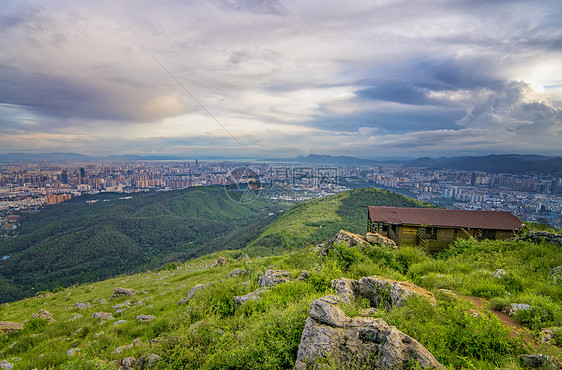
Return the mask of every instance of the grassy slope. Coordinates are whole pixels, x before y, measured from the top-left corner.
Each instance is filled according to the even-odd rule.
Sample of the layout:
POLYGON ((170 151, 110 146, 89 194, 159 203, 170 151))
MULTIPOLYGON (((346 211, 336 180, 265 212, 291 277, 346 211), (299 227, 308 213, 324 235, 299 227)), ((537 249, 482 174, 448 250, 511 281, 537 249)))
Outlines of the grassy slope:
MULTIPOLYGON (((93 284, 91 290, 86 285, 67 289, 44 298, 28 299, 0 306, 0 321, 24 322, 41 309, 47 309, 57 321, 52 324, 38 318, 27 322, 23 332, 0 338, 0 358, 13 362, 21 368, 42 368, 51 365, 73 368, 77 365, 102 364, 113 369, 112 361, 153 352, 163 357, 162 368, 292 368, 310 302, 323 295, 332 293, 330 280, 344 276, 354 278, 376 274, 396 279, 414 281, 435 293, 438 301, 437 307, 414 300, 390 313, 382 310, 374 314, 419 340, 448 368, 519 368, 518 355, 527 352, 522 341, 510 339, 508 332, 493 315, 483 312, 481 316, 473 316, 468 312, 473 306, 469 303, 438 292, 437 288, 449 288, 459 293, 493 298, 503 303, 530 303, 534 310, 517 317, 536 334, 544 326, 560 326, 562 322, 562 285, 552 283, 548 270, 562 263, 561 247, 543 243, 497 241, 491 242, 459 241, 449 251, 436 256, 430 256, 415 248, 393 250, 378 246, 361 250, 341 246, 327 257, 321 257, 310 247, 281 255, 244 262, 233 260, 241 252, 225 251, 219 253, 232 259, 229 266, 208 268, 218 254, 203 257, 172 269, 121 277, 93 284), (294 281, 274 287, 262 296, 262 300, 235 307, 232 296, 248 293, 257 288, 257 280, 267 267, 289 269, 295 277, 303 268, 312 272, 307 282, 294 281), (114 287, 132 288, 147 292, 131 298, 133 305, 118 315, 111 307, 127 298, 110 298, 114 287), (216 283, 198 292, 189 304, 189 309, 176 304, 195 283, 216 283), (115 320, 102 324, 90 315, 99 311, 114 312, 115 320), (116 347, 132 343, 135 338, 142 338, 143 344, 118 354, 113 352, 116 347), (157 318, 149 324, 138 324, 134 318, 140 314, 153 314, 157 318), (250 271, 247 277, 225 278, 236 267, 250 271), (503 267, 509 274, 509 278, 494 279, 490 272, 503 267), (80 301, 93 303, 93 308, 81 310, 67 308, 80 301), (67 356, 66 352, 72 348, 81 348, 80 355, 67 356), (151 346, 149 340, 158 337, 165 341, 151 346), (125 324, 113 325, 116 320, 127 320, 125 324), (76 314, 84 315, 73 321, 69 320, 76 314)), ((365 300, 343 307, 352 316, 367 306, 365 300)), ((537 345, 540 352, 560 356, 560 347, 537 345)))
POLYGON ((363 188, 343 192, 327 197, 299 203, 269 225, 251 245, 250 250, 264 251, 260 246, 277 249, 286 246, 294 246, 318 243, 328 239, 341 229, 357 233, 365 233, 367 224, 366 218, 367 211, 363 206, 427 207, 433 207, 432 205, 388 191, 372 188, 363 188))
POLYGON ((85 205, 85 198, 47 208, 36 214, 24 216, 20 233, 17 238, 0 244, 0 255, 10 255, 10 260, 0 262, 0 302, 24 296, 36 291, 77 283, 100 280, 126 272, 133 272, 171 260, 184 260, 225 248, 217 243, 209 244, 213 239, 222 237, 234 231, 237 237, 249 238, 247 232, 241 236, 240 229, 259 221, 258 229, 264 226, 262 219, 277 206, 261 201, 244 204, 232 202, 221 188, 193 188, 187 190, 135 195, 129 200, 119 200, 118 195, 102 194, 96 196, 100 201, 91 205, 85 205))

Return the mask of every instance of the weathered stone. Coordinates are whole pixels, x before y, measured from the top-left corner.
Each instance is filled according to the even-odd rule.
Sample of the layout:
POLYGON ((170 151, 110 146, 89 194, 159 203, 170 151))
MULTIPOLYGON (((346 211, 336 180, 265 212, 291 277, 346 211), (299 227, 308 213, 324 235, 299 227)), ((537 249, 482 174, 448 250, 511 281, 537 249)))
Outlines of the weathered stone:
POLYGON ((500 278, 507 274, 507 272, 503 269, 496 269, 492 274, 494 277, 499 278, 500 278))
POLYGON ((12 369, 14 365, 11 363, 5 360, 1 360, 3 361, 0 361, 0 369, 12 369))
POLYGON ((178 300, 178 304, 187 304, 192 297, 193 299, 193 297, 197 291, 198 291, 212 284, 197 284, 187 292, 185 297, 179 301, 178 300))
POLYGON ((290 271, 286 270, 274 270, 268 269, 258 280, 258 284, 263 287, 269 287, 273 286, 290 281, 291 277, 290 271))
POLYGON ((229 259, 225 257, 219 256, 217 260, 216 261, 212 263, 210 267, 212 267, 225 266, 230 264, 230 260, 229 259))
POLYGON ((245 261, 250 260, 250 259, 249 255, 243 252, 237 259, 240 261, 245 261))
POLYGON ((153 315, 147 315, 141 314, 136 317, 136 320, 141 323, 148 323, 155 319, 155 316, 153 315))
POLYGON ((562 246, 562 234, 558 234, 542 231, 531 231, 526 234, 515 238, 512 240, 522 240, 537 243, 544 241, 558 246, 562 246))
POLYGON ((155 367, 161 359, 161 357, 157 355, 153 354, 148 354, 142 356, 138 358, 137 363, 137 367, 140 369, 151 369, 155 367))
POLYGON ((123 309, 131 305, 131 301, 129 300, 126 301, 120 304, 115 305, 111 308, 116 309, 123 309))
POLYGON ((130 370, 134 368, 133 366, 136 364, 137 360, 133 357, 129 357, 125 358, 120 361, 120 365, 121 365, 123 370, 130 370))
POLYGON ((378 307, 382 305, 388 309, 392 309, 393 307, 402 305, 406 298, 415 295, 429 300, 434 305, 437 303, 432 293, 416 285, 406 281, 397 281, 377 276, 362 277, 357 284, 357 289, 360 294, 371 301, 372 307, 378 307))
POLYGON ((82 350, 79 348, 71 348, 73 349, 69 349, 66 354, 68 355, 66 356, 72 356, 76 354, 82 350))
POLYGON ((381 369, 398 369, 407 368, 413 361, 417 361, 424 368, 444 368, 425 347, 415 340, 392 326, 387 325, 383 320, 366 317, 349 318, 337 305, 339 298, 335 296, 326 296, 311 303, 310 316, 306 321, 298 351, 295 369, 306 369, 308 364, 313 365, 313 369, 319 368, 319 361, 324 358, 329 358, 335 362, 336 366, 355 368, 365 367, 381 369))
POLYGON ((553 284, 557 284, 562 283, 562 265, 555 267, 550 270, 550 274, 551 278, 553 284))
POLYGON ((510 316, 516 315, 515 314, 519 311, 524 310, 528 310, 532 308, 531 306, 527 304, 513 303, 509 305, 502 311, 510 316))
POLYGON ((260 288, 252 292, 242 296, 234 296, 234 303, 237 305, 241 305, 250 300, 254 300, 255 301, 259 300, 261 294, 267 290, 263 288, 260 288))
POLYGON ((228 278, 236 278, 234 277, 244 276, 248 274, 248 271, 240 269, 236 269, 225 276, 228 278))
POLYGON ((114 293, 112 294, 111 298, 117 298, 123 296, 130 296, 134 295, 138 293, 136 290, 127 288, 122 288, 118 287, 114 289, 114 293))
POLYGON ((93 306, 88 302, 85 303, 80 301, 80 302, 75 303, 73 306, 73 308, 76 308, 81 310, 83 309, 90 308, 93 306))
POLYGON ((525 368, 553 369, 560 369, 561 365, 559 361, 554 357, 542 354, 533 354, 529 355, 521 355, 519 358, 525 368))
POLYGON ((9 334, 18 332, 22 330, 23 330, 24 326, 23 324, 15 322, 0 321, 0 334, 9 334))
POLYGON ((104 323, 106 319, 107 320, 113 320, 114 318, 111 313, 103 312, 92 313, 92 317, 97 318, 99 319, 100 323, 104 323))
POLYGON ((310 273, 308 271, 304 270, 302 270, 299 274, 296 279, 298 281, 305 281, 309 279, 310 273))
POLYGON ((127 345, 118 346, 113 352, 114 353, 119 354, 126 350, 133 348, 133 347, 142 345, 142 340, 139 338, 137 338, 133 341, 134 342, 127 345))
POLYGON ((119 320, 114 323, 112 324, 114 325, 118 325, 123 324, 127 322, 127 320, 119 320))
POLYGON ((365 236, 365 240, 372 244, 376 244, 383 245, 390 247, 394 249, 398 248, 397 244, 391 239, 380 234, 367 232, 365 236))
POLYGON ((355 300, 356 294, 356 289, 357 281, 352 279, 346 278, 342 278, 338 279, 331 280, 331 287, 336 290, 337 295, 343 300, 347 302, 351 302, 351 301, 355 300))
POLYGON ((50 322, 54 322, 56 321, 48 311, 44 309, 41 309, 37 314, 33 313, 32 316, 32 318, 40 318, 48 320, 50 322))
POLYGON ((556 341, 557 337, 562 337, 562 328, 556 327, 549 327, 541 330, 540 337, 540 343, 548 345, 552 345, 556 344, 556 341))

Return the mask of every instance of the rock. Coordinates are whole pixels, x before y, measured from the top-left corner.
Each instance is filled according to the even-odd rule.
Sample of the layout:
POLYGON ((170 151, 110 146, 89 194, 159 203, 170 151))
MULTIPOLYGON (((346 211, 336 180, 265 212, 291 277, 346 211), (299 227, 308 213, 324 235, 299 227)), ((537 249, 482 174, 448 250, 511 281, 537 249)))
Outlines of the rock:
POLYGON ((308 271, 304 270, 302 270, 299 274, 296 279, 298 281, 305 281, 309 279, 310 273, 308 271))
POLYGON ((148 323, 155 319, 155 316, 151 315, 146 315, 142 314, 136 317, 137 322, 144 323, 148 323))
POLYGON ((113 325, 117 325, 122 324, 127 322, 127 320, 119 320, 114 323, 113 324, 113 325))
POLYGON ((82 315, 78 314, 74 315, 71 319, 68 320, 73 321, 82 317, 82 315))
POLYGON ((557 341, 557 337, 558 337, 562 336, 562 329, 558 327, 549 327, 542 329, 542 330, 540 334, 540 340, 541 344, 551 345, 555 345, 557 341))
POLYGON ((119 346, 112 352, 119 354, 126 350, 133 348, 134 346, 138 346, 142 345, 142 341, 140 338, 136 338, 133 342, 133 343, 126 345, 119 346))
POLYGON ((372 247, 363 236, 349 232, 344 230, 340 230, 330 242, 330 244, 335 244, 341 242, 351 247, 355 246, 366 247, 372 247))
POLYGON ((100 332, 94 334, 94 338, 96 339, 100 337, 101 337, 101 335, 105 334, 104 331, 100 331, 100 332))
POLYGON ((212 263, 210 267, 226 266, 226 265, 230 264, 230 263, 229 259, 225 257, 219 256, 217 260, 216 261, 212 263))
POLYGON ((258 284, 263 287, 269 287, 273 286, 290 281, 291 277, 290 271, 286 270, 274 270, 268 269, 258 280, 258 284))
POLYGON ((14 365, 5 360, 1 360, 3 361, 0 361, 0 369, 12 369, 14 365))
POLYGON ((550 270, 550 274, 551 278, 553 284, 558 284, 562 282, 562 265, 555 267, 550 270))
POLYGON ((52 318, 52 315, 47 311, 43 309, 41 309, 37 314, 33 313, 32 316, 32 318, 40 318, 48 320, 50 322, 55 322, 56 320, 52 318))
POLYGON ((406 281, 397 281, 377 276, 362 277, 357 284, 357 289, 360 294, 371 301, 372 307, 379 307, 381 304, 389 310, 396 306, 401 306, 406 298, 415 295, 429 300, 433 305, 437 305, 433 293, 432 293, 418 286, 406 281))
POLYGON ((92 317, 97 318, 99 318, 100 323, 104 323, 106 319, 107 320, 113 320, 114 318, 111 313, 103 312, 92 313, 92 317))
POLYGON ((544 241, 558 246, 562 246, 562 234, 558 234, 541 231, 532 231, 522 236, 516 237, 511 240, 522 240, 537 243, 544 241))
POLYGON ((79 348, 71 348, 73 349, 69 349, 66 354, 68 355, 66 356, 72 356, 76 354, 82 350, 79 348))
POLYGON ((120 361, 120 365, 121 365, 123 370, 131 370, 136 363, 138 361, 133 357, 129 357, 125 358, 120 361))
POLYGON ((157 355, 153 354, 148 354, 138 358, 137 363, 137 367, 140 369, 151 369, 155 367, 161 359, 161 357, 157 355))
POLYGON ((22 330, 23 330, 24 326, 23 324, 15 322, 0 321, 0 334, 9 334, 18 332, 22 330))
POLYGON ((115 305, 111 308, 116 309, 123 309, 131 305, 131 301, 129 300, 126 301, 120 304, 115 305))
POLYGON ((356 294, 356 289, 357 281, 352 279, 346 278, 342 278, 338 279, 331 280, 331 287, 336 290, 337 295, 343 300, 347 302, 351 302, 351 301, 355 300, 356 294))
POLYGON ((250 259, 249 255, 243 252, 237 259, 240 261, 245 261, 250 260, 250 259))
POLYGON ((454 292, 452 290, 444 289, 438 289, 438 291, 447 295, 453 298, 457 299, 458 297, 458 295, 454 292))
POLYGON ((197 284, 187 292, 185 297, 179 301, 178 300, 178 304, 187 304, 192 297, 193 299, 193 297, 197 291, 198 291, 212 284, 197 284))
POLYGON ((85 303, 80 301, 80 302, 75 303, 73 306, 73 308, 76 308, 82 310, 82 309, 91 308, 92 306, 91 304, 87 302, 85 303))
POLYGON ((397 244, 391 239, 380 234, 367 232, 365 236, 365 240, 370 243, 372 244, 376 244, 383 245, 396 249, 398 248, 397 244))
POLYGON ((415 340, 392 326, 387 325, 383 320, 366 317, 348 318, 336 303, 340 300, 337 296, 325 296, 313 302, 310 309, 310 316, 306 321, 298 351, 297 358, 294 369, 307 369, 308 365, 313 365, 314 369, 320 368, 319 363, 323 359, 328 358, 334 361, 337 367, 352 368, 401 369, 408 368, 412 361, 417 361, 423 368, 438 368, 445 369, 425 347, 415 340))
POLYGON ((499 278, 503 277, 503 276, 508 273, 503 269, 496 269, 492 274, 494 277, 499 278))
POLYGON ((531 355, 521 355, 519 358, 525 368, 553 369, 560 369, 561 365, 559 361, 555 358, 547 355, 541 354, 533 354, 531 355))
POLYGON ((528 310, 532 308, 531 306, 527 304, 513 303, 509 305, 502 311, 510 316, 516 315, 515 314, 519 311, 524 310, 528 310))
POLYGON ((234 296, 234 303, 237 305, 241 305, 246 302, 250 300, 254 300, 255 301, 259 300, 261 294, 267 290, 263 288, 260 288, 252 292, 242 296, 234 296))
POLYGON ((362 310, 360 316, 364 317, 368 317, 373 315, 374 314, 378 312, 379 311, 375 308, 367 308, 362 310))
POLYGON ((234 278, 240 276, 244 276, 248 274, 248 271, 240 269, 236 269, 225 276, 228 278, 234 278))
POLYGON ((117 298, 123 296, 131 296, 137 294, 138 292, 133 289, 116 287, 114 290, 114 292, 111 298, 117 298))

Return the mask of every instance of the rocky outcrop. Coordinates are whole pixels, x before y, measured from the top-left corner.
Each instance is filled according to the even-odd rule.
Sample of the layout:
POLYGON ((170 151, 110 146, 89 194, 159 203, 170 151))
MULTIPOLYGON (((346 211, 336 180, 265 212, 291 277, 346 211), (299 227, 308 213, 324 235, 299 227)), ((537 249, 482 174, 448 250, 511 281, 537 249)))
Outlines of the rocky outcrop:
POLYGON ((509 315, 510 316, 514 316, 518 311, 527 310, 531 309, 532 307, 530 305, 526 304, 517 303, 513 303, 504 308, 503 312, 509 315))
POLYGON ((217 260, 216 261, 212 263, 210 267, 212 267, 225 266, 230 264, 230 260, 229 259, 225 257, 219 256, 217 260))
POLYGON ((111 313, 103 312, 92 313, 92 317, 97 318, 99 319, 100 323, 101 324, 102 324, 107 320, 113 320, 114 318, 111 313))
POLYGON ((376 319, 368 317, 360 317, 350 318, 338 307, 339 297, 333 295, 319 298, 311 304, 309 312, 310 316, 306 321, 298 351, 295 369, 302 370, 306 369, 310 366, 314 369, 318 368, 318 362, 328 358, 337 366, 356 368, 364 367, 382 369, 400 369, 409 367, 413 363, 417 362, 424 368, 444 368, 425 347, 415 340, 392 326, 387 325, 382 319, 376 319))
POLYGON ((112 352, 118 354, 119 354, 123 352, 136 346, 140 346, 143 344, 141 339, 140 338, 136 338, 131 344, 119 346, 112 352))
POLYGON ((367 241, 372 244, 376 244, 383 245, 390 247, 394 249, 398 248, 397 244, 391 239, 380 234, 367 232, 365 236, 366 241, 367 241))
POLYGON ((138 292, 133 289, 116 287, 114 290, 114 292, 111 298, 117 298, 123 296, 131 296, 137 294, 138 292))
POLYGON ((241 276, 244 276, 248 274, 248 271, 240 269, 234 269, 234 270, 225 276, 228 278, 233 278, 241 276))
POLYGON ((560 369, 562 365, 556 358, 547 355, 541 354, 533 354, 529 355, 521 355, 520 360, 525 368, 550 369, 560 369))
POLYGON ((44 309, 41 309, 38 313, 34 313, 32 314, 32 318, 38 318, 45 319, 50 322, 54 322, 56 321, 48 311, 44 309))
POLYGON ((355 299, 357 291, 357 281, 352 279, 346 278, 336 279, 331 281, 331 286, 336 292, 339 297, 346 302, 350 302, 355 299))
POLYGON ((72 308, 76 308, 81 310, 84 309, 90 308, 93 306, 88 302, 85 303, 80 301, 80 302, 75 303, 72 307, 72 308))
POLYGON ((274 270, 268 269, 258 280, 258 284, 263 287, 269 287, 273 286, 290 281, 291 277, 290 271, 286 270, 274 270))
POLYGON ((540 342, 541 344, 552 345, 556 344, 558 338, 562 337, 562 328, 558 327, 547 327, 549 328, 544 328, 541 330, 540 337, 540 342))
POLYGON ((11 363, 5 360, 1 360, 3 361, 0 361, 0 369, 12 369, 14 365, 11 363))
POLYGON ((147 315, 141 314, 136 317, 137 322, 144 323, 148 323, 155 319, 155 316, 153 315, 147 315))
POLYGON ((189 290, 186 294, 186 296, 179 301, 178 300, 178 304, 187 304, 189 301, 196 293, 198 291, 201 289, 208 287, 208 286, 212 284, 197 284, 189 290))
POLYGON ((553 284, 558 284, 562 282, 562 265, 561 265, 551 269, 549 273, 550 273, 551 279, 553 284))
POLYGON ((434 294, 412 283, 405 281, 397 281, 377 276, 362 277, 357 284, 357 290, 359 294, 370 300, 373 307, 378 307, 382 305, 388 309, 402 305, 407 298, 414 295, 427 299, 435 306, 436 302, 434 294))
POLYGON ((248 254, 243 252, 237 259, 240 261, 246 261, 250 260, 250 258, 248 254))
POLYGON ((524 235, 513 238, 513 240, 519 240, 528 241, 536 243, 543 241, 559 246, 562 246, 562 234, 558 234, 542 231, 530 231, 524 235))
POLYGON ((9 334, 18 332, 22 330, 23 330, 24 326, 23 324, 15 322, 0 321, 0 334, 9 334))
POLYGON ((260 297, 262 293, 266 291, 266 289, 264 288, 260 288, 252 292, 242 296, 236 296, 233 298, 236 305, 241 305, 250 300, 254 300, 255 301, 259 300, 260 297))

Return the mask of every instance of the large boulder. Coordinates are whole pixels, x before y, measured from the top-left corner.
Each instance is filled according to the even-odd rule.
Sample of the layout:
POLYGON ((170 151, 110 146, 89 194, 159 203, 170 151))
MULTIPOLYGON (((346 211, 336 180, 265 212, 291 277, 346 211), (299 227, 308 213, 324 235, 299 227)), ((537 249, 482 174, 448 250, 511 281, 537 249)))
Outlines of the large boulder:
POLYGON ((357 284, 357 289, 360 294, 370 300, 372 306, 377 307, 382 305, 388 309, 391 309, 396 306, 401 306, 407 298, 414 295, 428 299, 434 306, 436 302, 434 295, 430 292, 410 282, 404 281, 397 281, 377 276, 362 277, 357 284))
POLYGON ((352 279, 346 278, 336 279, 331 281, 331 286, 336 292, 339 297, 343 300, 347 302, 351 302, 351 301, 355 300, 356 295, 357 291, 357 281, 352 279))
POLYGON ((0 334, 9 334, 18 332, 22 330, 23 330, 24 326, 23 324, 15 322, 0 321, 0 334))
POLYGON ((380 234, 367 232, 365 236, 366 241, 367 241, 372 244, 378 244, 388 246, 394 249, 398 248, 397 244, 391 239, 380 234))
POLYGON ((337 366, 355 368, 401 369, 410 367, 413 362, 417 362, 424 368, 444 368, 427 349, 414 339, 401 332, 395 327, 387 325, 382 319, 376 319, 368 317, 361 317, 349 318, 338 306, 340 299, 336 296, 327 296, 314 301, 310 308, 310 316, 306 321, 298 351, 295 369, 300 370, 306 369, 310 366, 315 369, 319 367, 319 363, 328 358, 337 366))
POLYGON ((258 284, 263 287, 269 287, 273 286, 290 281, 291 277, 290 271, 286 270, 274 270, 268 269, 258 280, 258 284))

